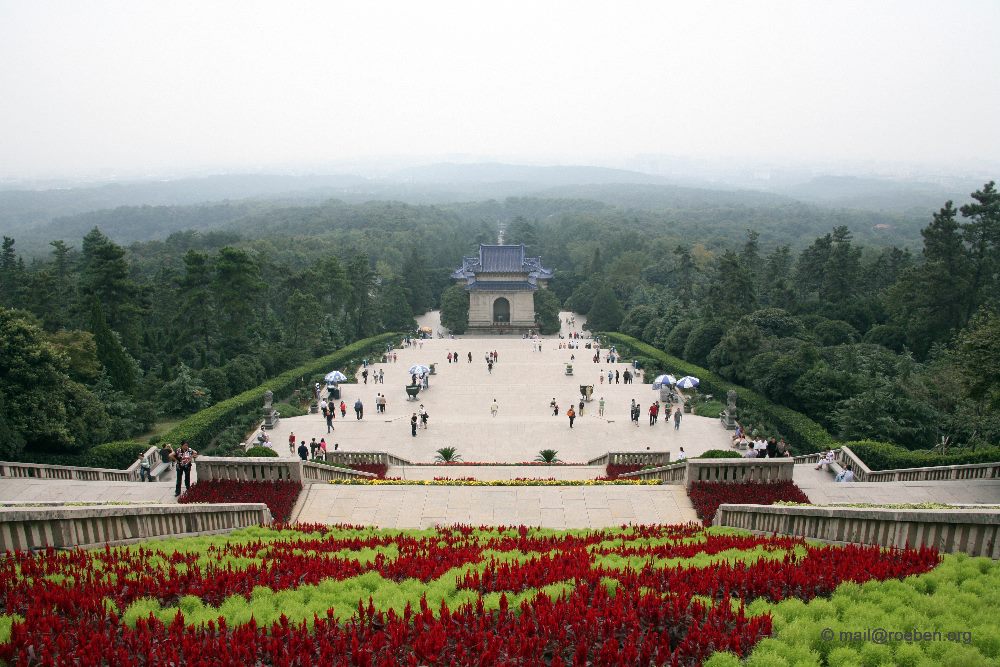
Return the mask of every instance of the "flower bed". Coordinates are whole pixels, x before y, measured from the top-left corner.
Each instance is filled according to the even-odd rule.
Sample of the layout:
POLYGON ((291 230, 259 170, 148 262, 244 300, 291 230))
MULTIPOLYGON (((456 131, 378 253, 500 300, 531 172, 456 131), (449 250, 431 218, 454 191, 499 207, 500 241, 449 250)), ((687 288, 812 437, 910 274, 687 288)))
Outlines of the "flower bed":
POLYGON ((454 466, 458 467, 463 466, 557 466, 584 466, 587 464, 581 463, 551 462, 535 461, 518 462, 514 463, 508 462, 477 462, 455 461, 437 461, 428 463, 417 463, 412 465, 425 466, 454 466))
POLYGON ((772 632, 772 614, 746 610, 795 598, 804 601, 831 595, 840 583, 898 579, 932 570, 940 560, 935 550, 882 550, 876 547, 812 546, 797 538, 757 536, 686 526, 637 526, 588 532, 458 526, 419 531, 381 531, 369 528, 311 526, 245 529, 226 536, 200 537, 89 551, 18 553, 0 561, 0 661, 12 664, 180 664, 207 660, 220 665, 267 664, 470 664, 699 664, 721 650, 743 657, 772 632))
POLYGON ((687 492, 698 516, 707 527, 711 525, 720 504, 748 504, 771 505, 779 501, 790 501, 809 504, 809 498, 791 481, 768 483, 751 482, 743 483, 709 482, 694 482, 687 492))
POLYGON ((620 475, 633 472, 637 472, 647 466, 640 464, 608 464, 606 467, 606 478, 610 480, 618 479, 620 475))
POLYGON ((371 473, 377 476, 378 479, 385 479, 385 477, 389 467, 387 464, 350 464, 346 466, 353 470, 361 472, 371 473))
POLYGON ((330 484, 347 485, 369 485, 373 486, 392 485, 458 486, 589 486, 616 485, 621 486, 658 485, 662 482, 656 479, 650 480, 618 479, 612 480, 605 478, 582 480, 559 480, 552 478, 521 478, 498 480, 479 480, 471 477, 459 478, 436 477, 430 480, 415 480, 396 478, 375 479, 367 478, 333 479, 329 481, 330 484))
POLYGON ((185 493, 178 498, 178 503, 266 503, 275 521, 283 522, 289 519, 302 487, 300 482, 288 481, 254 482, 227 480, 212 480, 196 483, 185 493))

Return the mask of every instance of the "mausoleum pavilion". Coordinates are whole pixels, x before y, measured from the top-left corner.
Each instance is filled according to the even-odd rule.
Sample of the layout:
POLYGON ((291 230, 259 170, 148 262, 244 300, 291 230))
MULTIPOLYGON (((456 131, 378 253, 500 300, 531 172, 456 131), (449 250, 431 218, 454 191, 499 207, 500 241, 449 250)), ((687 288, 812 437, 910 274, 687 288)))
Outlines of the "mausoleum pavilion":
POLYGON ((535 328, 534 291, 545 287, 553 275, 552 271, 542 266, 540 257, 526 257, 525 245, 490 245, 480 244, 478 255, 463 258, 463 265, 452 274, 452 278, 460 282, 470 294, 469 323, 468 332, 473 333, 526 333, 535 328))

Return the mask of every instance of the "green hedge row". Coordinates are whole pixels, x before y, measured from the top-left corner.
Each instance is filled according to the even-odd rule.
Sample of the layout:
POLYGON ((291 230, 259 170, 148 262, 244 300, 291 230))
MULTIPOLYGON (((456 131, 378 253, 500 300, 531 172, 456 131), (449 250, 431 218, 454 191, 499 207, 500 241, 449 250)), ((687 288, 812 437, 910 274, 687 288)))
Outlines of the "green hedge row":
MULTIPOLYGON (((622 356, 639 358, 641 364, 644 357, 653 361, 652 367, 658 371, 671 372, 678 376, 691 375, 700 378, 699 390, 711 394, 717 399, 724 400, 730 388, 737 391, 740 414, 745 416, 739 420, 746 426, 751 416, 754 422, 761 420, 768 422, 786 439, 795 453, 813 453, 836 446, 836 440, 821 425, 800 413, 772 402, 754 391, 727 381, 705 369, 668 354, 630 336, 614 332, 600 334, 602 339, 616 345, 622 356)), ((645 377, 652 379, 648 369, 645 377)))
POLYGON ((971 450, 957 449, 947 455, 925 450, 909 450, 895 444, 873 441, 857 441, 844 443, 873 471, 907 468, 959 465, 1000 462, 1000 448, 995 447, 971 450))
POLYGON ((114 441, 95 446, 79 454, 64 454, 24 453, 19 457, 19 461, 30 463, 114 469, 124 470, 130 467, 143 454, 149 449, 149 445, 131 441, 114 441))
POLYGON ((277 398, 285 396, 301 385, 301 379, 305 378, 309 384, 316 381, 315 376, 321 377, 332 369, 345 365, 352 360, 383 351, 387 343, 399 337, 398 333, 387 333, 355 342, 335 352, 283 373, 266 381, 257 387, 220 402, 189 417, 163 435, 162 440, 177 445, 185 440, 196 450, 203 449, 238 416, 261 410, 264 392, 270 389, 277 398))

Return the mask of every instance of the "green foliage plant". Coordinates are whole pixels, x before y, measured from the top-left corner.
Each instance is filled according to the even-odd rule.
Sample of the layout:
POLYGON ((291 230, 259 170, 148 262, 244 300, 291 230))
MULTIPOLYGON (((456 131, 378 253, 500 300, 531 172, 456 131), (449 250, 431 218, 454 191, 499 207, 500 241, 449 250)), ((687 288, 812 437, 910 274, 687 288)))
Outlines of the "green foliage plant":
POLYGON ((271 390, 276 396, 287 395, 301 384, 302 378, 324 373, 330 369, 342 366, 356 357, 384 349, 385 345, 399 336, 395 333, 386 333, 357 341, 335 352, 283 373, 252 389, 203 410, 182 421, 163 436, 163 440, 176 445, 186 440, 196 450, 205 448, 222 431, 241 415, 254 414, 261 408, 264 391, 271 390))
POLYGON ((928 450, 910 450, 891 443, 872 441, 855 441, 844 443, 854 453, 873 471, 925 467, 975 464, 1000 462, 1000 447, 982 448, 953 448, 947 455, 928 450))
POLYGON ((546 463, 561 463, 560 459, 557 457, 558 451, 551 449, 542 449, 534 460, 536 461, 546 463))
POLYGON ((246 457, 279 457, 278 453, 274 450, 268 447, 254 446, 246 450, 246 457))
POLYGON ((632 337, 615 332, 601 334, 602 339, 617 346, 624 354, 626 348, 632 352, 657 359, 676 374, 696 376, 700 381, 699 390, 717 397, 726 396, 729 389, 736 389, 739 399, 737 404, 744 426, 749 422, 745 415, 753 415, 771 423, 798 453, 811 453, 835 447, 836 442, 831 434, 819 424, 800 413, 772 402, 754 391, 726 381, 707 370, 661 351, 632 337))
POLYGON ((456 462, 461 461, 461 457, 458 453, 457 448, 448 446, 438 449, 435 456, 434 461, 442 463, 456 462))

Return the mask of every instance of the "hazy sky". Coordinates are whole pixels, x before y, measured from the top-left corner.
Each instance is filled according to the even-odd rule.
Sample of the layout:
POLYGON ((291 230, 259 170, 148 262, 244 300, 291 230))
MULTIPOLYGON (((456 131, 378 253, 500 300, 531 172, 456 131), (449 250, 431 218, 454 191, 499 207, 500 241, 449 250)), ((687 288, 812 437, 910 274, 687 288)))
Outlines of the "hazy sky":
POLYGON ((581 162, 646 153, 804 160, 960 161, 1000 157, 1000 88, 995 77, 1000 60, 1000 0, 969 1, 757 2, 555 2, 409 1, 405 2, 87 1, 0 0, 0 178, 147 171, 177 168, 252 168, 317 164, 365 156, 477 155, 507 160, 581 162))

